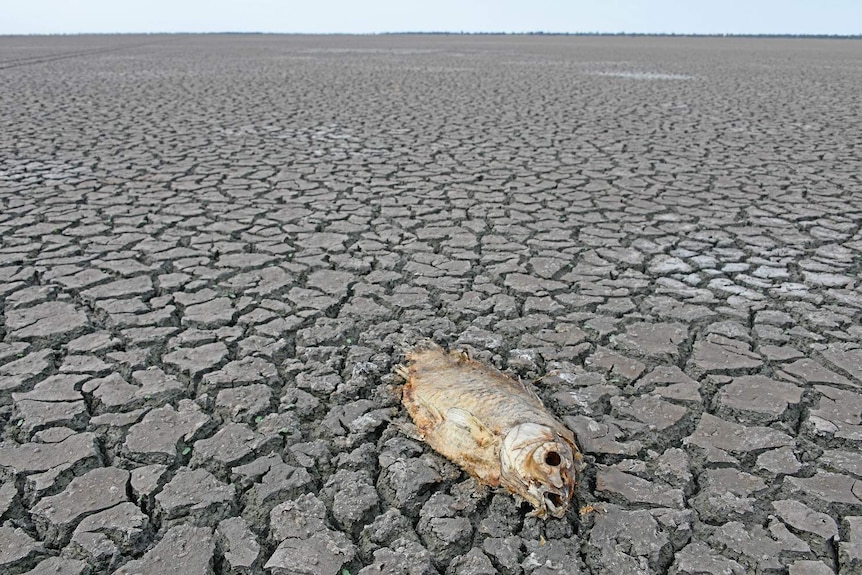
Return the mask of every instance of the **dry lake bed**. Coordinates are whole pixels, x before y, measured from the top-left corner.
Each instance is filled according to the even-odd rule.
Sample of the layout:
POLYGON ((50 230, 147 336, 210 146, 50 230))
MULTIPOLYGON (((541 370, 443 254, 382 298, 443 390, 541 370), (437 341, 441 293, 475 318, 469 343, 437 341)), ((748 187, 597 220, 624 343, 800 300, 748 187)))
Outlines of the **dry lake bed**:
POLYGON ((150 36, 0 37, 0 573, 371 574, 854 574, 862 566, 862 41, 667 37, 154 35, 150 36), (486 490, 409 434, 393 370, 407 348, 425 338, 460 349, 534 385, 546 406, 575 432, 587 464, 570 511, 563 519, 537 520, 510 495, 486 490))

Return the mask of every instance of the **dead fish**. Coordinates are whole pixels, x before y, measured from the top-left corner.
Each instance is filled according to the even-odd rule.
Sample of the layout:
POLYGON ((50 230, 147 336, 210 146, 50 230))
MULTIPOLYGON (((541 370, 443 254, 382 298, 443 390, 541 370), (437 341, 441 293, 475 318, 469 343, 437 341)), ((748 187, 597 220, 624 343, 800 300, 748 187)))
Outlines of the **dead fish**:
POLYGON ((419 431, 420 438, 482 483, 492 487, 502 487, 529 502, 535 508, 531 515, 562 517, 568 508, 574 490, 576 474, 582 467, 582 457, 576 445, 574 434, 548 412, 536 394, 521 383, 492 368, 475 361, 462 352, 447 352, 439 346, 430 342, 421 345, 406 354, 407 364, 395 368, 406 381, 402 394, 402 402, 419 431))

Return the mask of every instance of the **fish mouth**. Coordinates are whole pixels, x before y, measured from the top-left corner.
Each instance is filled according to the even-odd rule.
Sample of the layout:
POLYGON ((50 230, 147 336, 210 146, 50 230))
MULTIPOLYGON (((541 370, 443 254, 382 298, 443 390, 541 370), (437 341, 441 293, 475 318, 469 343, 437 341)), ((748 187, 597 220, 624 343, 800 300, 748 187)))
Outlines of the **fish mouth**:
POLYGON ((543 495, 543 499, 544 505, 547 509, 550 515, 557 517, 562 517, 567 507, 567 501, 558 493, 550 491, 546 491, 543 495))
POLYGON ((542 490, 534 484, 529 490, 534 508, 532 515, 542 517, 549 515, 560 519, 564 516, 569 505, 569 497, 565 494, 553 489, 542 490))

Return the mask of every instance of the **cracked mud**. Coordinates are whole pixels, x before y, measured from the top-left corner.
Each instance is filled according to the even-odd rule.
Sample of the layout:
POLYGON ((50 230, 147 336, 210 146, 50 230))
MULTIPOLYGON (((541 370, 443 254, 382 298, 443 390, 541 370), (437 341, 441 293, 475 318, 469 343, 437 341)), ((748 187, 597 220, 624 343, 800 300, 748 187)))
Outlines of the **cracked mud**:
POLYGON ((525 574, 731 573, 850 574, 862 572, 862 198, 858 97, 862 51, 854 41, 523 37, 306 37, 216 36, 0 38, 0 573, 164 573, 167 565, 189 575, 286 573, 525 574), (460 348, 516 377, 534 381, 544 403, 575 432, 588 465, 566 517, 539 521, 509 495, 484 489, 428 447, 404 435, 393 367, 406 347, 426 337, 460 348))

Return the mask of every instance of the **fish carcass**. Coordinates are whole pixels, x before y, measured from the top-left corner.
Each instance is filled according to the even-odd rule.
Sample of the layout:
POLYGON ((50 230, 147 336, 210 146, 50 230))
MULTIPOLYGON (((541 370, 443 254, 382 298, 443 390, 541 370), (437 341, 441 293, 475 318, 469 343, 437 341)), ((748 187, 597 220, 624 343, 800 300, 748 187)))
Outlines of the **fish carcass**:
POLYGON ((534 507, 533 516, 564 516, 572 497, 577 473, 582 468, 582 457, 576 445, 574 434, 550 413, 531 389, 491 367, 486 366, 457 351, 448 352, 432 342, 426 342, 406 354, 407 365, 398 366, 397 371, 406 381, 403 387, 402 402, 418 429, 420 437, 435 450, 455 463, 480 482, 492 487, 501 487, 521 497, 534 507))

